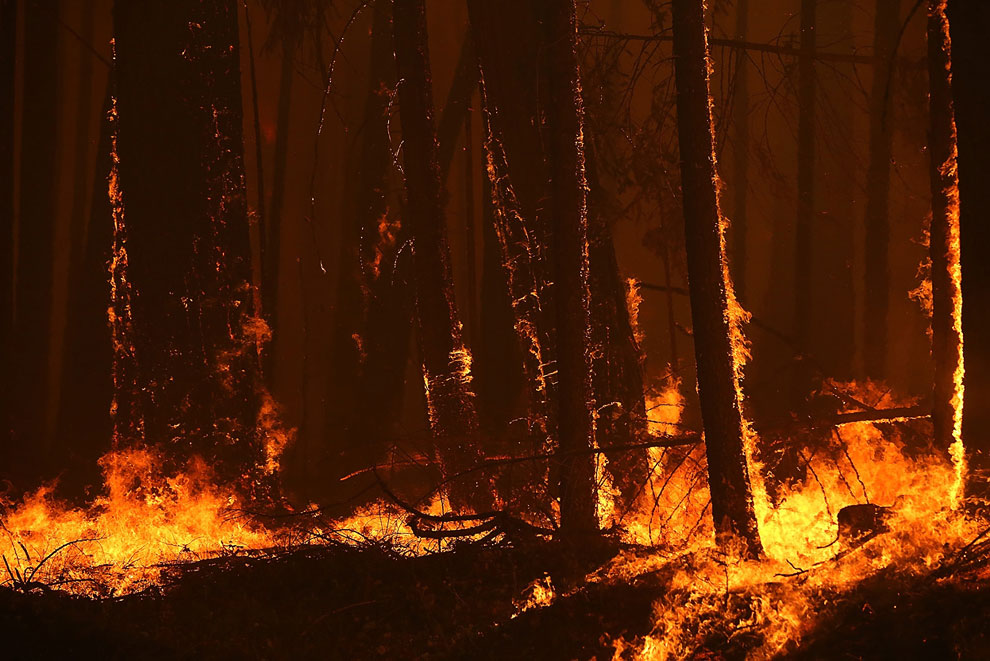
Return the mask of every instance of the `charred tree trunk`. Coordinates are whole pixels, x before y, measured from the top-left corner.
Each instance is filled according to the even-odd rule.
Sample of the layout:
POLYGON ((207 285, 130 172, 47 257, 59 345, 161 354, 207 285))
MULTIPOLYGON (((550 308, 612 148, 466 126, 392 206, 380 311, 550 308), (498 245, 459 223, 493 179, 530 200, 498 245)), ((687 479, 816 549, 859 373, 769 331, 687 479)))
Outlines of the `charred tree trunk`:
POLYGON ((0 479, 11 476, 12 464, 11 413, 13 409, 10 399, 15 381, 12 376, 13 291, 14 279, 13 269, 14 193, 14 153, 15 119, 14 103, 16 74, 16 48, 17 0, 0 0, 0 479))
POLYGON ((688 273, 693 324, 698 386, 705 432, 713 519, 717 535, 724 541, 728 538, 740 538, 750 555, 760 556, 761 546, 750 486, 736 362, 731 338, 732 332, 729 306, 731 293, 727 288, 723 226, 716 189, 717 173, 714 151, 709 92, 707 41, 703 0, 673 0, 672 17, 678 133, 681 163, 688 273))
MULTIPOLYGON (((461 338, 462 327, 457 315, 441 197, 442 191, 433 109, 424 0, 393 0, 393 19, 397 72, 400 83, 398 92, 402 130, 407 199, 407 218, 413 242, 413 263, 419 336, 430 421, 446 476, 453 476, 474 464, 480 455, 477 448, 478 424, 472 384, 471 357, 461 338)), ((452 503, 487 506, 492 491, 478 472, 457 480, 449 486, 452 503)))
POLYGON ((964 339, 965 389, 962 429, 968 473, 965 495, 981 498, 990 496, 990 395, 990 292, 990 260, 986 260, 986 250, 990 243, 990 188, 986 184, 990 174, 990 126, 986 121, 986 110, 990 105, 990 60, 986 54, 986 36, 990 31, 990 4, 965 0, 949 0, 947 7, 951 39, 951 84, 957 130, 962 284, 962 330, 964 339))
POLYGON ((474 42, 469 33, 464 38, 453 81, 440 117, 437 129, 437 138, 439 146, 439 162, 442 181, 446 182, 457 143, 457 136, 469 116, 471 99, 478 83, 478 70, 474 42))
MULTIPOLYGON (((732 113, 732 125, 734 130, 733 151, 733 214, 730 229, 732 240, 731 260, 737 296, 745 300, 746 290, 747 262, 747 219, 749 184, 749 160, 750 140, 749 53, 744 49, 739 49, 736 55, 736 64, 734 94, 732 113)), ((736 5, 736 38, 745 41, 748 34, 749 0, 739 0, 736 5)))
POLYGON ((895 51, 900 31, 899 10, 901 0, 877 0, 876 7, 874 45, 875 64, 870 99, 870 151, 867 181, 865 262, 866 268, 864 357, 867 376, 878 379, 886 377, 887 331, 887 318, 889 306, 889 195, 892 139, 893 131, 891 79, 895 51))
POLYGON ((250 250, 243 163, 242 120, 236 1, 201 3, 195 0, 155 0, 141 3, 117 2, 114 8, 115 55, 114 168, 110 183, 115 225, 112 270, 115 402, 115 443, 119 448, 142 442, 161 450, 176 469, 192 455, 201 455, 221 477, 257 498, 268 495, 276 458, 265 454, 265 439, 257 424, 261 397, 257 350, 262 328, 255 315, 250 277, 250 250))
POLYGON ((71 264, 65 344, 57 425, 57 439, 71 439, 71 446, 66 448, 76 488, 93 485, 99 476, 97 460, 109 447, 112 433, 110 410, 113 393, 111 366, 113 354, 106 310, 110 297, 107 269, 113 237, 113 213, 107 193, 111 163, 110 85, 104 101, 92 186, 92 197, 88 218, 81 218, 84 225, 75 245, 78 251, 71 264))
MULTIPOLYGON (((930 230, 930 250, 933 310, 932 315, 932 353, 934 365, 934 405, 932 414, 935 446, 946 451, 961 440, 962 386, 962 364, 961 273, 959 269, 959 199, 956 136, 950 73, 950 42, 945 10, 945 0, 930 0, 927 31, 928 43, 930 128, 929 142, 932 206, 932 218, 930 230)), ((962 448, 958 447, 953 450, 956 457, 962 448)))
POLYGON ((25 461, 30 475, 45 468, 51 438, 45 437, 45 406, 49 390, 48 366, 51 332, 51 299, 53 287, 53 273, 57 154, 58 89, 57 30, 60 2, 31 0, 24 3, 24 42, 25 64, 23 90, 22 147, 20 157, 20 216, 18 226, 14 339, 14 376, 17 387, 11 394, 16 413, 14 421, 14 451, 25 461))
MULTIPOLYGON (((286 35, 282 47, 282 61, 276 129, 274 161, 272 179, 272 191, 266 218, 266 235, 262 237, 262 308, 269 326, 274 334, 277 325, 281 242, 281 221, 284 203, 286 179, 287 155, 290 129, 289 122, 294 74, 294 61, 296 42, 293 35, 286 35)), ((264 363, 265 377, 270 385, 274 381, 274 357, 275 343, 271 342, 264 351, 265 358, 264 363)))
POLYGON ((396 275, 392 271, 398 248, 404 243, 404 233, 388 203, 388 177, 391 160, 387 122, 389 99, 386 91, 394 86, 390 2, 377 2, 374 7, 368 79, 363 118, 349 162, 356 164, 355 193, 345 203, 336 311, 331 348, 332 365, 327 418, 332 421, 330 444, 339 460, 334 464, 339 476, 379 461, 384 453, 386 435, 399 420, 409 342, 409 313, 396 275))
POLYGON ((550 179, 550 229, 556 321, 557 377, 557 449, 555 462, 559 471, 560 533, 565 538, 581 537, 598 531, 594 461, 589 451, 595 445, 589 347, 588 227, 583 128, 583 106, 576 48, 576 11, 574 0, 549 0, 540 7, 544 33, 542 69, 546 86, 547 150, 550 179))
MULTIPOLYGON (((813 233, 815 218, 815 145, 816 77, 815 62, 817 18, 817 0, 802 0, 798 92, 799 115, 798 126, 797 196, 798 204, 795 233, 794 324, 794 338, 802 351, 808 351, 809 345, 812 304, 812 283, 811 274, 813 233)), ((809 384, 803 371, 799 365, 794 375, 793 394, 798 403, 807 393, 809 384)))

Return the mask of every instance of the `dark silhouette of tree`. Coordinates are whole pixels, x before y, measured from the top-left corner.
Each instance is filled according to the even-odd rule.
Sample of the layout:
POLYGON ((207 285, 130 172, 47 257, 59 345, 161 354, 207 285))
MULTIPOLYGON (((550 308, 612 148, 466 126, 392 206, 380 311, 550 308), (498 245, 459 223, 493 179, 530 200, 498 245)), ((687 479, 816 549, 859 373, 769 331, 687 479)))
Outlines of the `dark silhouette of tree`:
POLYGON ((891 79, 895 52, 900 32, 900 0, 877 0, 876 6, 874 44, 875 61, 870 101, 869 163, 867 177, 865 272, 866 283, 864 352, 867 375, 873 378, 884 378, 886 369, 887 321, 889 306, 889 195, 893 128, 891 79))
MULTIPOLYGON (((749 186, 750 117, 751 109, 750 105, 749 82, 750 71, 749 54, 745 49, 738 49, 735 54, 735 79, 732 111, 733 187, 733 203, 730 235, 732 239, 731 257, 737 296, 745 301, 747 269, 747 225, 749 186)), ((735 38, 745 41, 747 37, 750 10, 748 0, 738 0, 735 9, 736 15, 735 38)))
POLYGON ((111 182, 115 232, 112 262, 115 444, 122 448, 138 440, 161 450, 177 465, 198 453, 225 480, 258 497, 270 495, 263 436, 256 428, 261 396, 257 349, 265 328, 255 317, 250 279, 250 256, 243 162, 242 119, 236 1, 202 3, 192 0, 158 0, 140 3, 115 3, 114 134, 115 159, 111 182))
MULTIPOLYGON (((815 217, 815 142, 816 78, 815 55, 817 39, 817 0, 801 0, 801 10, 800 51, 798 69, 798 103, 797 190, 798 205, 795 232, 794 311, 793 334, 795 340, 803 351, 808 351, 809 344, 812 304, 812 248, 815 217)), ((805 371, 799 365, 795 373, 792 396, 796 398, 795 403, 806 395, 808 387, 805 371)))
MULTIPOLYGON (((434 119, 424 0, 394 0, 393 19, 403 157, 407 198, 405 218, 413 241, 412 258, 419 345, 422 359, 429 419, 445 474, 455 475, 476 463, 480 454, 477 446, 478 424, 471 370, 471 357, 461 338, 462 330, 455 303, 442 202, 442 190, 434 119)), ((449 487, 452 503, 486 507, 492 491, 485 483, 485 477, 476 472, 464 479, 454 480, 449 487)))
POLYGON ((731 320, 729 310, 731 290, 727 290, 727 271, 722 219, 719 208, 709 89, 707 40, 703 0, 673 0, 672 21, 677 99, 677 119, 684 209, 687 261, 699 395, 705 434, 712 513, 716 532, 723 542, 737 537, 750 555, 757 556, 762 552, 750 485, 736 363, 733 353, 731 320))
POLYGON ((14 465, 27 465, 30 476, 46 469, 51 439, 46 433, 45 412, 49 389, 49 362, 51 331, 56 184, 58 103, 58 24, 60 1, 32 0, 23 4, 25 69, 23 81, 23 107, 30 110, 23 113, 21 124, 20 183, 17 260, 15 281, 14 365, 12 373, 16 387, 11 394, 14 408, 14 452, 22 458, 14 465))
POLYGON ((549 176, 550 234, 551 261, 555 308, 557 384, 557 449, 554 463, 559 476, 560 532, 563 537, 581 537, 597 531, 595 470, 592 455, 588 452, 595 444, 589 345, 590 320, 589 313, 587 187, 584 153, 583 105, 576 47, 576 8, 573 0, 549 0, 540 6, 543 37, 541 68, 545 80, 546 145, 549 176))

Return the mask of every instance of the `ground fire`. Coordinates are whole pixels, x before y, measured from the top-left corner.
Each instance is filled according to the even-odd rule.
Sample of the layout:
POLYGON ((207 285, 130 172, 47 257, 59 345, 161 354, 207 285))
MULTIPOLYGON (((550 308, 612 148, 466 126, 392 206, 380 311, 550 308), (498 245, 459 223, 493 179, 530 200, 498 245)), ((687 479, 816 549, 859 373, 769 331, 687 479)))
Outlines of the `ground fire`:
POLYGON ((990 652, 990 326, 990 187, 989 2, 957 0, 0 0, 0 624, 5 658, 546 658, 551 659, 986 658, 990 652))

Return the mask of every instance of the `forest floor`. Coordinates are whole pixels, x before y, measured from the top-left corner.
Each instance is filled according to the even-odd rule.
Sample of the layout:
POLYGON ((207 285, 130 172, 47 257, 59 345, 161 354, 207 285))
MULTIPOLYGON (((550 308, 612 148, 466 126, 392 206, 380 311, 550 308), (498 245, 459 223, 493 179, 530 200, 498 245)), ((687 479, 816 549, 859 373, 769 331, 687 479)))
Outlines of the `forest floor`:
MULTIPOLYGON (((620 557, 648 556, 652 550, 623 546, 609 539, 584 546, 580 558, 547 541, 511 545, 464 543, 442 553, 409 558, 384 545, 306 547, 270 555, 240 555, 175 566, 169 570, 164 586, 124 597, 96 600, 43 589, 22 592, 0 587, 0 633, 4 659, 68 658, 421 659, 611 659, 618 644, 624 659, 655 628, 655 604, 671 587, 672 572, 663 566, 623 580, 596 580, 593 571, 620 557), (553 587, 556 599, 522 609, 538 580, 553 587)), ((900 575, 895 569, 879 573, 821 605, 822 617, 810 635, 784 649, 787 658, 990 658, 990 584, 981 576, 990 556, 981 551, 942 573, 900 575)), ((762 643, 758 627, 698 627, 689 659, 744 658, 762 643)))

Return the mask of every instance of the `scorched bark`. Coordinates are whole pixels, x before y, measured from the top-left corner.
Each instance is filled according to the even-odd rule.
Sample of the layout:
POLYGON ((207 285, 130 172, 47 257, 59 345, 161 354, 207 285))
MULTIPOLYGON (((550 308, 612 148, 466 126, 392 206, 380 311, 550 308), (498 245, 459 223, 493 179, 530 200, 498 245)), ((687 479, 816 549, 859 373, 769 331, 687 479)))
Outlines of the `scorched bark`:
POLYGON ((717 172, 714 152, 709 90, 707 41, 703 0, 674 0, 672 7, 678 135, 680 154, 688 272, 698 384, 705 435, 712 513, 717 534, 723 541, 735 537, 741 539, 750 555, 760 555, 761 547, 753 506, 733 352, 724 265, 725 255, 724 240, 717 193, 717 172))

